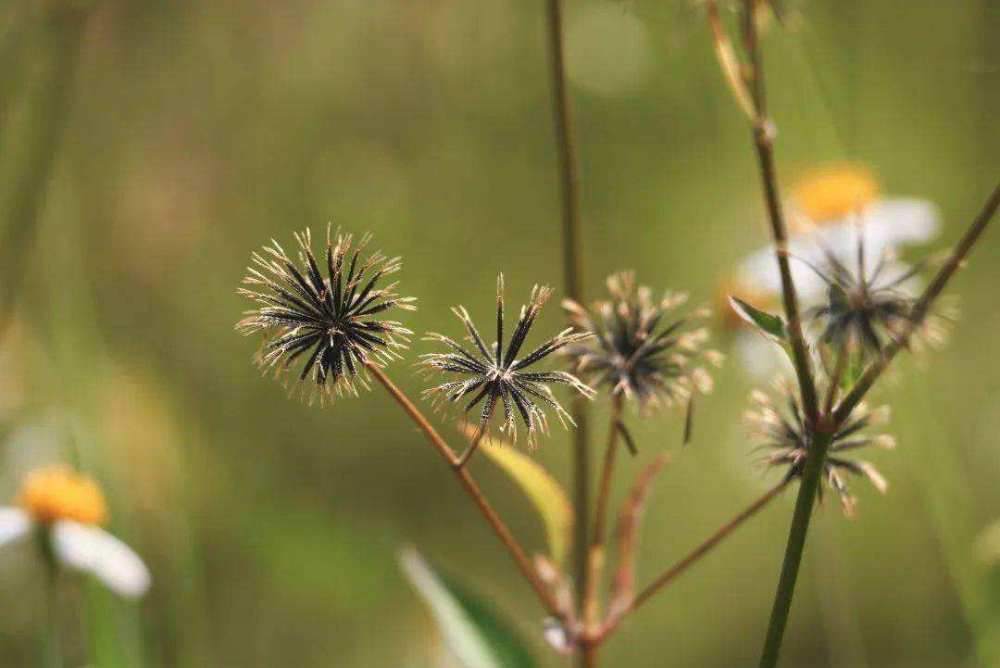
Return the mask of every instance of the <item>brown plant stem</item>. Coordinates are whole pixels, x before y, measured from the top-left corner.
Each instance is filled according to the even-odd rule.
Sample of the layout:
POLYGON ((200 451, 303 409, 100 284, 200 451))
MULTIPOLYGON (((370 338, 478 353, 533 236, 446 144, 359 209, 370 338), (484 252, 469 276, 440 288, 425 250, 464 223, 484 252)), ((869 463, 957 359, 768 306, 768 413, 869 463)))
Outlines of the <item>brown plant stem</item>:
POLYGON ((735 530, 765 507, 787 487, 789 480, 785 479, 770 489, 763 495, 720 527, 698 546, 656 578, 639 593, 628 606, 624 607, 618 614, 608 620, 597 636, 597 640, 602 641, 612 632, 627 615, 633 612, 662 590, 708 553, 735 530))
POLYGON ((587 624, 596 624, 599 616, 599 601, 598 590, 605 559, 605 541, 607 518, 615 461, 618 448, 623 401, 622 396, 617 394, 612 397, 611 412, 609 422, 608 441, 604 455, 595 507, 595 514, 588 558, 588 587, 583 598, 584 618, 587 624))
POLYGON ((584 668, 596 668, 597 662, 598 644, 587 642, 583 644, 581 651, 581 663, 584 668))
MULTIPOLYGON (((571 109, 567 88, 565 68, 565 44, 563 27, 562 0, 547 0, 548 45, 551 75, 555 137, 558 153, 562 210, 562 247, 564 278, 566 297, 582 303, 582 240, 579 210, 579 172, 571 109)), ((589 516, 590 472, 586 405, 584 400, 575 398, 572 408, 572 415, 577 426, 573 433, 573 479, 575 516, 580 519, 574 524, 574 565, 576 590, 582 592, 587 590, 589 574, 588 559, 588 524, 586 520, 589 516)))
POLYGON ((776 663, 791 604, 816 494, 832 433, 826 424, 822 425, 814 371, 803 332, 797 295, 789 264, 787 234, 774 162, 773 138, 774 130, 767 114, 762 51, 759 47, 755 14, 756 0, 743 0, 743 33, 746 52, 750 61, 750 69, 747 74, 756 117, 753 126, 754 141, 782 286, 782 296, 789 340, 807 428, 816 434, 802 477, 761 661, 761 667, 770 667, 776 663))
POLYGON ((804 411, 808 422, 814 426, 819 418, 818 402, 812 366, 803 332, 797 294, 790 268, 788 253, 787 226, 785 222, 774 162, 773 127, 767 116, 767 111, 762 52, 759 48, 754 10, 755 0, 745 0, 744 15, 744 34, 746 49, 752 66, 748 74, 751 95, 757 119, 753 126, 754 145, 757 153, 764 195, 782 286, 782 298, 795 370, 802 397, 804 411))
POLYGON ((974 246, 978 241, 1000 206, 1000 183, 998 183, 977 216, 956 245, 945 264, 941 267, 915 305, 908 325, 900 337, 886 348, 883 355, 869 366, 852 389, 838 405, 833 414, 834 423, 839 424, 847 418, 900 350, 906 348, 914 331, 919 327, 933 303, 941 293, 948 282, 958 270, 974 246))
POLYGON ((381 369, 369 362, 365 365, 369 371, 408 415, 450 466, 462 487, 474 502, 487 522, 504 545, 516 565, 535 592, 549 613, 561 619, 565 617, 553 594, 540 579, 525 551, 509 529, 493 508, 467 469, 457 467, 459 461, 452 450, 419 410, 409 399, 385 374, 381 369))

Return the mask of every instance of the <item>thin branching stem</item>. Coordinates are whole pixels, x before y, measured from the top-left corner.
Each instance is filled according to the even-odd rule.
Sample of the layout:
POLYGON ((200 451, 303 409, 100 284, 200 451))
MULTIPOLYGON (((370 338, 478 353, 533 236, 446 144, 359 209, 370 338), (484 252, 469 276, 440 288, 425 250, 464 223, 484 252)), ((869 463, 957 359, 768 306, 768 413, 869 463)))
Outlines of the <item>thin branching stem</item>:
POLYGON ((965 259, 978 241, 1000 206, 1000 183, 998 183, 981 210, 957 244, 946 262, 939 270, 914 307, 908 326, 899 338, 887 347, 882 356, 868 367, 851 390, 838 405, 833 414, 834 422, 839 423, 847 418, 899 351, 906 347, 913 333, 921 324, 933 303, 941 293, 948 282, 962 265, 965 259))
POLYGON ((789 480, 784 479, 720 527, 690 552, 656 578, 639 593, 628 606, 609 619, 597 637, 602 640, 615 630, 624 617, 633 612, 653 597, 710 552, 736 529, 764 508, 786 488, 789 480))
MULTIPOLYGON (((562 214, 562 247, 565 295, 576 302, 582 302, 582 241, 579 202, 579 171, 571 108, 567 88, 565 62, 565 48, 562 0, 548 0, 547 7, 548 41, 555 138, 558 153, 562 214)), ((575 590, 582 592, 587 590, 589 573, 588 560, 588 524, 586 520, 589 516, 590 474, 586 405, 584 399, 578 398, 573 401, 572 414, 577 426, 573 433, 573 479, 575 516, 580 519, 574 524, 575 590)))
POLYGON ((604 455, 595 505, 594 523, 591 537, 588 567, 590 571, 588 578, 588 587, 584 597, 584 618, 588 624, 596 623, 599 612, 598 590, 605 559, 605 540, 608 509, 615 463, 621 431, 621 421, 623 402, 623 397, 617 394, 612 397, 611 414, 609 419, 608 440, 604 455))
POLYGON ((450 466, 464 490, 473 500, 487 522, 506 548, 516 565, 535 592, 549 613, 560 618, 565 617, 553 594, 541 580, 523 548, 494 509, 467 469, 457 467, 459 459, 450 447, 408 397, 387 377, 383 371, 372 363, 367 363, 367 368, 372 375, 398 403, 450 466))
POLYGON ((751 95, 757 119, 753 127, 754 144, 756 148, 765 199, 782 287, 782 298, 796 375, 800 387, 805 415, 810 424, 816 424, 819 416, 817 394, 811 361, 803 331, 797 293, 790 268, 787 231, 775 169, 773 143, 773 127, 767 116, 767 110, 762 52, 759 47, 754 9, 755 0, 745 0, 744 17, 744 37, 751 68, 748 74, 751 95))
POLYGON ((814 371, 803 331, 797 295, 789 264, 787 229, 783 213, 774 160, 773 140, 774 130, 767 113, 763 56, 759 45, 755 12, 757 0, 743 0, 743 35, 750 66, 747 76, 756 117, 753 127, 753 136, 781 281, 783 306, 788 326, 787 330, 807 428, 815 434, 810 453, 804 468, 762 657, 760 666, 773 666, 776 661, 791 604, 805 540, 828 446, 831 440, 828 425, 822 425, 814 371))
POLYGON ((850 344, 846 341, 841 344, 837 353, 837 357, 824 402, 823 414, 827 415, 831 413, 847 368, 850 351, 850 344))
POLYGON ((775 596, 760 664, 761 668, 773 668, 776 664, 789 614, 805 543, 824 466, 827 448, 832 440, 832 431, 816 433, 813 443, 812 451, 806 461, 801 477, 800 484, 778 585, 775 596))
POLYGON ((454 464, 455 468, 463 468, 475 452, 486 434, 488 427, 489 420, 492 418, 494 409, 491 409, 485 419, 481 421, 469 444, 465 450, 456 460, 454 464))

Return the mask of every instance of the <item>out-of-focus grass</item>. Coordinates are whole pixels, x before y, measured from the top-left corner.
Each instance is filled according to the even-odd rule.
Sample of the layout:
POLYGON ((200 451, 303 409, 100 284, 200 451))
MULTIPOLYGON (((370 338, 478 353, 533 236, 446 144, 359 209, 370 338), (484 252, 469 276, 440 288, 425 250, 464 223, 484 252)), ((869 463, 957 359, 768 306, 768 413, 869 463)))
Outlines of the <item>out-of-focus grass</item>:
MULTIPOLYGON (((34 251, 29 255, 14 329, 0 350, 0 405, 5 429, 38 414, 54 415, 109 491, 116 523, 153 566, 155 589, 138 610, 102 599, 80 611, 107 611, 87 625, 128 666, 139 652, 149 665, 431 665, 439 654, 430 620, 394 567, 395 546, 406 541, 495 598, 531 636, 542 613, 428 447, 379 392, 320 410, 287 400, 278 384, 260 378, 248 363, 255 344, 231 331, 245 305, 234 293, 251 249, 307 225, 374 232, 376 246, 405 257, 402 289, 421 298, 412 329, 441 329, 452 303, 488 314, 496 271, 504 269, 512 301, 536 282, 558 283, 558 205, 540 8, 527 2, 154 3, 104 0, 88 25, 72 114, 34 251)), ((1000 256, 992 231, 956 283, 964 311, 949 347, 903 369, 878 395, 893 402, 900 449, 877 460, 893 487, 884 499, 860 487, 860 517, 849 523, 830 504, 820 511, 786 645, 788 665, 885 666, 975 665, 976 629, 993 610, 970 547, 977 531, 1000 515, 996 429, 1000 392, 993 268, 1000 256)), ((766 239, 746 128, 718 73, 699 11, 682 3, 582 1, 568 3, 568 34, 582 166, 587 288, 594 295, 610 270, 635 267, 645 283, 691 290, 698 301, 711 301, 733 261, 766 239)), ((816 162, 853 158, 877 169, 888 192, 925 197, 941 205, 945 224, 941 244, 954 240, 997 177, 1000 11, 988 1, 816 1, 792 3, 791 33, 772 32, 767 44, 772 107, 779 126, 778 158, 785 181, 816 162)), ((604 654, 609 665, 746 665, 757 658, 792 504, 778 502, 625 626, 604 654)), ((749 383, 733 362, 717 377, 718 392, 700 405, 695 442, 662 474, 647 515, 639 577, 651 576, 745 503, 760 485, 739 422, 749 383)), ((515 530, 540 550, 544 538, 526 503, 499 472, 473 464, 515 530)), ((17 665, 31 662, 37 627, 31 613, 0 614, 0 653, 17 665)), ((644 454, 679 443, 680 418, 669 414, 632 428, 644 454)), ((35 597, 20 556, 0 555, 0 590, 5 600, 35 597)), ((558 429, 535 456, 566 481, 568 438, 558 429)), ((421 387, 408 363, 389 369, 408 392, 421 387)), ((558 309, 550 306, 539 328, 560 327, 558 309)), ((642 462, 624 462, 619 493, 642 462)))

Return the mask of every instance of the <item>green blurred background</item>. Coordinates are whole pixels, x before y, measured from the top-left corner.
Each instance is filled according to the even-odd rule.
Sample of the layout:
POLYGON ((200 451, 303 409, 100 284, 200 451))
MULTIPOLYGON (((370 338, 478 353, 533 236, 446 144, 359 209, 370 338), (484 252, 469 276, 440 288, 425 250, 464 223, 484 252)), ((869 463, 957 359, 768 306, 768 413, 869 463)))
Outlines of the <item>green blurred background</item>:
MULTIPOLYGON (((62 102, 66 126, 31 242, 0 248, 3 261, 16 268, 17 303, 0 347, 0 411, 5 499, 15 492, 18 468, 36 452, 59 451, 101 479, 111 500, 114 529, 148 559, 155 587, 139 606, 124 604, 92 587, 75 588, 65 611, 71 657, 99 666, 449 666, 431 617, 396 568, 396 549, 413 543, 438 565, 492 599, 530 639, 543 665, 566 665, 539 640, 541 609, 435 454, 379 390, 323 409, 300 404, 250 366, 255 344, 231 328, 247 305, 235 292, 251 251, 273 237, 289 245, 293 230, 333 224, 375 235, 376 247, 405 257, 402 291, 421 300, 409 327, 458 332, 448 307, 463 302, 477 318, 489 318, 496 272, 506 272, 509 301, 520 303, 534 282, 561 283, 558 197, 542 2, 492 0, 99 1, 85 24, 78 69, 62 102)), ((829 502, 817 514, 786 641, 788 666, 986 666, 991 629, 1000 628, 1000 576, 975 555, 975 536, 1000 517, 1000 313, 995 299, 1000 240, 993 229, 953 285, 964 315, 945 351, 904 363, 878 396, 892 401, 898 450, 872 458, 892 484, 885 499, 859 482, 860 515, 849 521, 829 502)), ((609 271, 634 267, 645 284, 690 290, 697 301, 712 301, 734 262, 767 240, 749 133, 719 74, 701 7, 686 0, 567 0, 567 50, 581 159, 586 288, 595 297, 609 271)), ((944 214, 940 248, 957 238, 1000 174, 1000 4, 987 0, 787 0, 788 28, 767 34, 768 77, 783 180, 820 163, 853 159, 877 171, 887 193, 929 198, 944 214)), ((785 496, 626 624, 601 654, 607 666, 742 666, 757 660, 782 555, 794 495, 785 496)), ((716 377, 717 392, 699 406, 696 441, 677 456, 656 486, 645 520, 640 581, 666 566, 765 488, 739 424, 752 382, 734 357, 716 377)), ((42 575, 26 550, 0 554, 0 664, 32 666, 42 625, 42 575)), ((5 122, 0 163, 32 123, 13 123, 48 44, 33 2, 8 0, 0 4, 5 63, 0 64, 5 122)), ((542 529, 519 491, 483 459, 472 464, 501 511, 531 549, 543 549, 542 529)), ((668 413, 632 426, 645 457, 621 465, 617 497, 654 450, 679 448, 681 416, 668 413)), ((535 456, 568 485, 569 436, 557 426, 535 456)), ((389 370, 405 391, 421 389, 408 359, 389 370)), ((537 327, 554 331, 563 321, 553 304, 537 327)), ((715 345, 728 352, 730 336, 716 327, 715 345)), ((594 432, 604 433, 603 411, 596 410, 594 432)))

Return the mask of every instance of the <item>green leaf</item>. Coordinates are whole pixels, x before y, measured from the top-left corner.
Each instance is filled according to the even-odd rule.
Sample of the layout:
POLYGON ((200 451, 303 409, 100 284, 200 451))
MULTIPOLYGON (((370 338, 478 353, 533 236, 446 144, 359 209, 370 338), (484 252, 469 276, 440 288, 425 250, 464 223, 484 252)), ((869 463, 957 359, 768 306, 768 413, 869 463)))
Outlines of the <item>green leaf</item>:
POLYGON ((782 317, 765 312, 734 296, 729 297, 731 308, 744 320, 757 328, 767 337, 782 343, 787 340, 787 333, 785 323, 782 317))
POLYGON ((512 626, 498 615, 492 605, 451 579, 440 576, 414 548, 404 548, 399 555, 399 562, 405 575, 430 608, 449 648, 466 668, 534 668, 537 664, 512 626))
MULTIPOLYGON (((572 506, 566 493, 557 481, 540 465, 533 459, 523 454, 508 442, 490 437, 486 437, 479 450, 504 471, 518 484, 537 510, 543 522, 548 540, 551 558, 555 564, 561 564, 567 552, 574 519, 572 506)), ((476 433, 475 427, 467 425, 464 432, 469 439, 476 433)))

